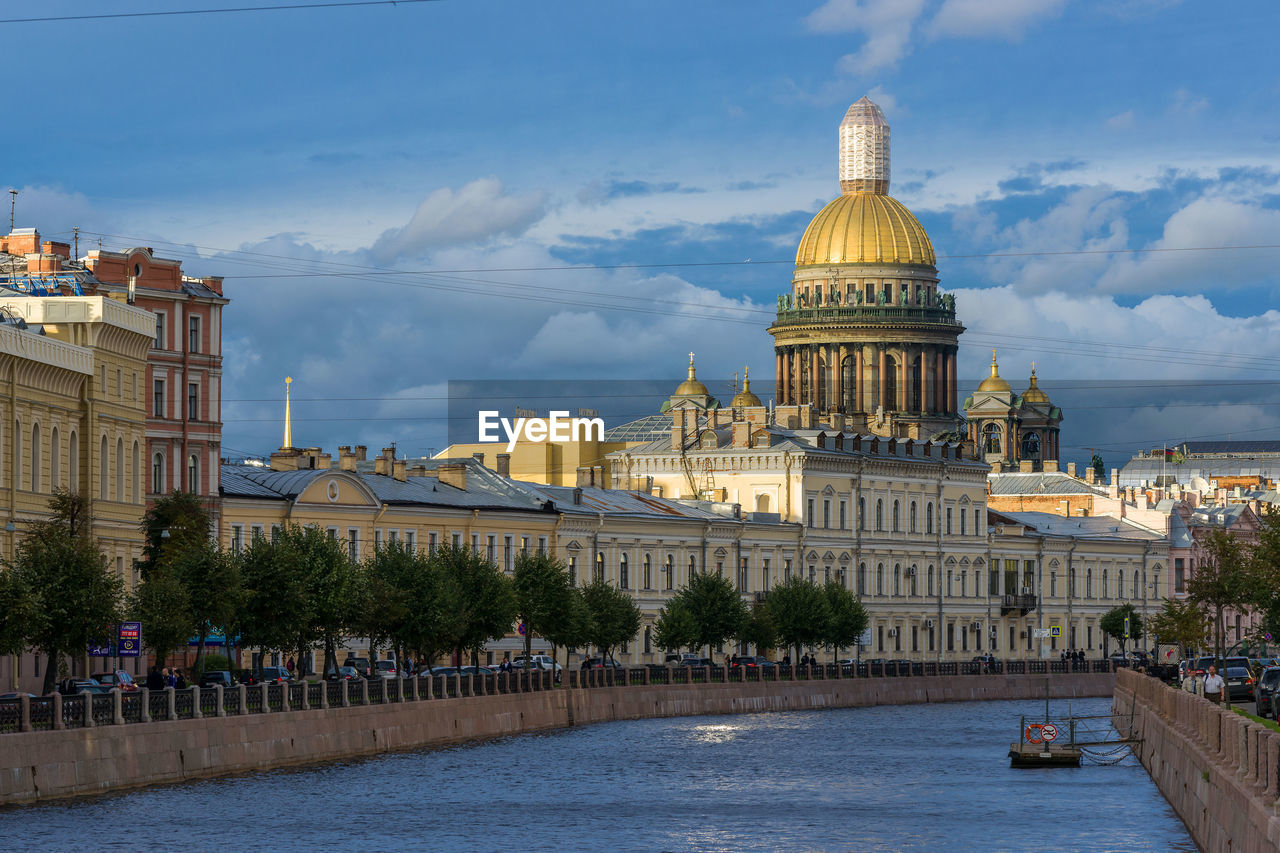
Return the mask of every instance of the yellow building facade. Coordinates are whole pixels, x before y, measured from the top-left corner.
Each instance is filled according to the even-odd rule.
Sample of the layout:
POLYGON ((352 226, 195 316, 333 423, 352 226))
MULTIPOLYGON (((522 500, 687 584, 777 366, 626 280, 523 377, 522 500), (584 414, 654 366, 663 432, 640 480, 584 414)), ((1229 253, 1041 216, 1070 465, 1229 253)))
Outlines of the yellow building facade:
MULTIPOLYGON (((6 559, 11 559, 27 525, 48 517, 48 502, 55 488, 64 488, 88 498, 93 536, 129 590, 138 582, 133 562, 141 556, 142 536, 140 526, 145 500, 145 380, 147 350, 156 333, 151 313, 104 296, 79 297, 69 296, 40 297, 0 295, 0 465, 0 513, 4 518, 0 541, 6 559)), ((13 689, 36 689, 46 663, 29 654, 0 660, 0 682, 13 689)), ((84 674, 90 662, 83 658, 66 662, 69 674, 84 674)))

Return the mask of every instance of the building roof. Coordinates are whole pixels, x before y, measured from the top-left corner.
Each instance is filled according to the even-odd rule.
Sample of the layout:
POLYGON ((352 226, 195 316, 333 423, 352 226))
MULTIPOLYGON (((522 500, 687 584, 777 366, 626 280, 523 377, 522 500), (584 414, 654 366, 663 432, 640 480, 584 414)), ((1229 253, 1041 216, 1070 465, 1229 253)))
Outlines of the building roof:
POLYGON ((1033 512, 1002 512, 998 514, 1044 535, 1095 539, 1164 540, 1164 534, 1141 527, 1127 520, 1105 516, 1065 517, 1049 513, 1033 512))
POLYGON ((607 429, 604 434, 604 442, 641 442, 664 438, 669 439, 673 421, 672 416, 668 414, 653 414, 607 429))
POLYGON ((829 203, 817 214, 806 229, 799 244, 796 259, 796 267, 861 263, 874 264, 905 264, 933 266, 937 263, 934 249, 924 228, 905 206, 891 196, 868 192, 842 195, 829 203))
POLYGON ((1078 479, 1062 472, 1047 472, 1043 473, 993 473, 989 475, 990 495, 997 496, 1052 495, 1096 494, 1098 490, 1078 479))

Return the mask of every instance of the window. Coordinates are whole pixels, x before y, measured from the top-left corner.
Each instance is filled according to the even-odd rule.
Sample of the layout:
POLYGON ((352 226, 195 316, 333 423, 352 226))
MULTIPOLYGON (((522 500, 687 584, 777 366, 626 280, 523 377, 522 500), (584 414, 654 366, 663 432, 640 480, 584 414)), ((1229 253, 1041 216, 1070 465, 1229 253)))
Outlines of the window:
POLYGON ((457 531, 451 531, 451 547, 456 550, 461 548, 461 533, 457 531))
POLYGON ((521 542, 520 553, 527 556, 529 553, 529 549, 530 537, 524 534, 521 538, 521 542))
POLYGON ((153 388, 153 417, 165 417, 165 402, 164 397, 165 385, 164 380, 155 380, 153 388))
POLYGON ((336 542, 338 537, 338 532, 337 528, 330 527, 326 529, 326 535, 329 540, 336 542))
POLYGON ((496 556, 496 535, 488 533, 486 543, 486 559, 491 564, 495 564, 496 556))
POLYGON ((388 531, 388 544, 396 544, 399 540, 399 530, 393 529, 388 531))
POLYGON ((620 554, 619 565, 619 588, 624 589, 629 588, 628 558, 626 553, 620 554))
POLYGON ((105 397, 107 390, 106 365, 104 364, 100 366, 100 394, 105 397))
POLYGON ((157 452, 153 457, 152 464, 152 491, 156 494, 161 494, 164 490, 164 458, 162 454, 157 452))
POLYGON ((1185 580, 1186 582, 1185 571, 1184 558, 1175 558, 1175 592, 1180 593, 1185 592, 1185 580))
POLYGON ((576 562, 577 558, 571 555, 568 559, 568 573, 570 586, 573 586, 577 584, 577 574, 576 570, 577 566, 576 562))
POLYGON ((508 534, 504 536, 504 543, 503 566, 506 571, 513 571, 514 565, 514 559, 513 546, 514 540, 512 535, 508 534))
POLYGON ((1024 568, 1023 575, 1023 587, 1027 590, 1027 594, 1035 594, 1035 575, 1036 561, 1032 560, 1025 560, 1023 564, 1024 568))
POLYGON ((883 507, 883 499, 877 499, 876 506, 875 528, 878 532, 884 529, 883 507))
POLYGON ((696 574, 697 569, 696 562, 696 558, 694 555, 690 555, 689 560, 688 573, 690 577, 696 574))
POLYGON ((115 455, 115 500, 123 502, 126 498, 124 491, 125 482, 124 447, 124 442, 122 437, 117 439, 115 455))
POLYGON ((932 597, 934 593, 934 569, 932 565, 929 565, 927 572, 927 595, 932 597))
POLYGON ((1093 597, 1093 585, 1092 583, 1093 579, 1092 570, 1090 567, 1086 572, 1085 589, 1084 594, 1085 598, 1089 598, 1093 597))
POLYGON ((911 501, 909 508, 909 529, 911 533, 917 533, 917 506, 915 501, 911 501))
POLYGON ((865 498, 858 497, 858 519, 857 524, 865 530, 866 526, 865 498))
POLYGON ((31 445, 31 460, 30 483, 32 491, 40 491, 41 479, 40 475, 41 467, 41 433, 39 425, 35 424, 32 428, 31 445))
POLYGON ((471 542, 470 547, 473 554, 480 554, 479 538, 479 534, 473 533, 471 536, 471 542))
POLYGON ((1068 596, 1073 598, 1076 594, 1076 576, 1073 568, 1068 568, 1068 596))
POLYGON ((665 588, 671 591, 674 587, 674 557, 669 554, 664 569, 666 577, 665 582, 665 588))
POLYGON ((643 635, 643 653, 647 655, 652 652, 651 626, 646 626, 643 635))
POLYGON ((842 499, 839 503, 839 529, 846 529, 846 513, 847 505, 846 501, 842 499))
POLYGON ((1100 594, 1099 597, 1104 599, 1109 597, 1109 579, 1107 569, 1102 569, 1100 594))
POLYGON ((931 535, 934 531, 934 508, 932 503, 928 503, 926 506, 926 532, 931 535))
POLYGON ((68 458, 69 488, 71 492, 78 493, 79 489, 79 459, 78 434, 73 430, 70 435, 68 450, 68 458))
POLYGON ((104 500, 109 500, 109 460, 108 441, 105 435, 101 437, 100 445, 99 486, 99 499, 104 500))
POLYGON ((540 535, 538 538, 538 553, 545 556, 548 552, 548 538, 544 535, 540 535))
POLYGON ((115 394, 117 398, 122 397, 122 369, 118 368, 117 367, 115 381, 115 394))
POLYGON ((383 541, 383 533, 382 529, 374 529, 374 540, 375 554, 382 547, 383 541))
POLYGON ((790 559, 784 559, 784 580, 790 580, 791 576, 792 568, 790 559))
POLYGON ((188 490, 194 493, 199 493, 199 475, 198 456, 194 454, 189 456, 187 463, 187 486, 188 490))
POLYGON ((404 536, 405 545, 412 552, 416 552, 416 530, 406 530, 404 536))
POLYGON ((434 554, 438 547, 438 533, 434 531, 430 531, 428 534, 428 550, 429 554, 434 554))
POLYGON ((857 577, 857 592, 860 597, 866 594, 866 563, 860 563, 858 568, 857 577))
POLYGON ((1057 581, 1056 571, 1051 571, 1050 576, 1050 596, 1057 596, 1056 579, 1057 581))
POLYGON ((898 597, 901 593, 901 571, 900 564, 895 564, 893 572, 893 595, 898 597))
POLYGON ((763 561, 760 591, 768 591, 770 581, 769 577, 770 569, 770 558, 763 558, 763 561))
POLYGON ((877 565, 876 576, 876 595, 884 595, 884 567, 882 563, 877 565))
POLYGON ((738 572, 737 585, 739 592, 746 592, 748 588, 748 559, 744 557, 740 561, 738 572))
POLYGON ((250 531, 250 541, 255 542, 264 538, 264 527, 260 524, 252 524, 250 531))
POLYGON ((142 473, 140 469, 140 446, 139 442, 135 440, 133 444, 131 458, 132 488, 132 498, 134 502, 142 502, 143 498, 141 486, 141 481, 142 473))
POLYGON ((814 499, 810 498, 807 501, 807 513, 806 524, 811 528, 815 526, 815 504, 814 499))
POLYGON ((960 515, 960 535, 966 535, 966 520, 967 516, 963 510, 961 510, 960 515))
POLYGON ((981 521, 981 511, 978 507, 973 510, 974 520, 974 535, 981 535, 983 528, 981 521))
POLYGON ((199 420, 199 385, 195 383, 189 383, 187 391, 187 414, 188 420, 199 420))
MULTIPOLYGON (((60 433, 57 427, 51 429, 50 456, 50 487, 57 488, 61 486, 61 462, 60 433)), ((135 458, 134 469, 137 467, 135 458)))
POLYGON ((271 542, 274 543, 278 541, 281 531, 281 526, 277 524, 271 524, 270 533, 271 542))
POLYGON ((595 565, 593 581, 596 582, 600 582, 604 580, 605 567, 603 552, 597 552, 595 560, 595 565))
POLYGON ((190 316, 188 320, 188 352, 193 353, 200 353, 200 318, 196 316, 190 316))
POLYGON ((947 535, 951 535, 953 531, 952 522, 952 507, 946 507, 946 514, 945 531, 947 535))
POLYGON ((823 528, 830 528, 831 514, 831 504, 829 499, 824 499, 823 504, 823 528))
POLYGON ((235 555, 241 553, 243 549, 243 525, 239 524, 231 524, 230 549, 235 555))
POLYGON ((156 324, 155 329, 156 331, 154 343, 154 349, 165 349, 165 323, 166 315, 162 312, 155 312, 155 318, 156 324))
POLYGON ((897 533, 901 528, 900 519, 900 503, 896 498, 893 502, 892 513, 892 530, 897 533))

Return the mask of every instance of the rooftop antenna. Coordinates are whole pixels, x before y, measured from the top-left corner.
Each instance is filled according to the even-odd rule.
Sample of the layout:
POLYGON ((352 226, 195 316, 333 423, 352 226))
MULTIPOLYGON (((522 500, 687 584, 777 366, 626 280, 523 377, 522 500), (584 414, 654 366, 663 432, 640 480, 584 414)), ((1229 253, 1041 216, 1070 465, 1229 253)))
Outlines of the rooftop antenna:
POLYGON ((78 247, 79 226, 73 226, 73 256, 72 260, 78 260, 79 256, 78 247))
POLYGON ((13 232, 15 223, 16 199, 18 192, 16 189, 10 189, 9 191, 11 198, 10 234, 13 232))
POLYGON ((293 380, 288 375, 285 379, 286 402, 285 409, 285 416, 283 440, 282 449, 286 450, 292 448, 290 393, 290 386, 293 380))

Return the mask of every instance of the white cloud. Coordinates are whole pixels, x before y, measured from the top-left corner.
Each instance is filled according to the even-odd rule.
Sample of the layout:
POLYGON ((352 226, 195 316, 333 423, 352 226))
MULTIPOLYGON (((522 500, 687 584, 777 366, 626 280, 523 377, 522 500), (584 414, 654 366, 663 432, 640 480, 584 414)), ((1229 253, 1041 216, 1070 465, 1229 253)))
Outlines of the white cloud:
POLYGON ((1045 18, 1058 14, 1066 4, 1066 0, 946 0, 928 25, 928 33, 936 37, 974 37, 1019 39, 1029 26, 1045 18))
POLYGON ((1133 128, 1135 124, 1134 110, 1130 109, 1112 116, 1106 120, 1106 124, 1109 128, 1117 130, 1125 130, 1133 128))
POLYGON ((443 247, 481 242, 495 237, 519 235, 545 215, 547 198, 546 192, 538 191, 519 195, 505 194, 501 182, 495 178, 476 179, 457 190, 445 187, 432 192, 419 206, 407 225, 384 232, 373 245, 371 252, 376 260, 385 263, 401 257, 417 255, 443 247))
POLYGON ((924 0, 827 0, 824 4, 809 14, 805 20, 811 31, 827 33, 858 33, 866 38, 858 50, 842 57, 838 64, 839 70, 851 74, 863 74, 893 66, 909 52, 909 43, 912 30, 924 7, 924 0))
POLYGON ((1209 98, 1194 93, 1185 88, 1179 88, 1174 94, 1170 108, 1170 114, 1176 116, 1195 118, 1210 106, 1209 98))
MULTIPOLYGON (((1259 250, 1229 251, 1180 251, 1121 256, 1113 260, 1097 281, 1098 290, 1111 293, 1189 292, 1256 285, 1274 276, 1275 270, 1273 253, 1259 250)), ((1200 197, 1173 213, 1165 223, 1162 237, 1145 248, 1155 249, 1263 245, 1274 244, 1280 231, 1280 211, 1261 207, 1256 204, 1215 197, 1200 197)))

